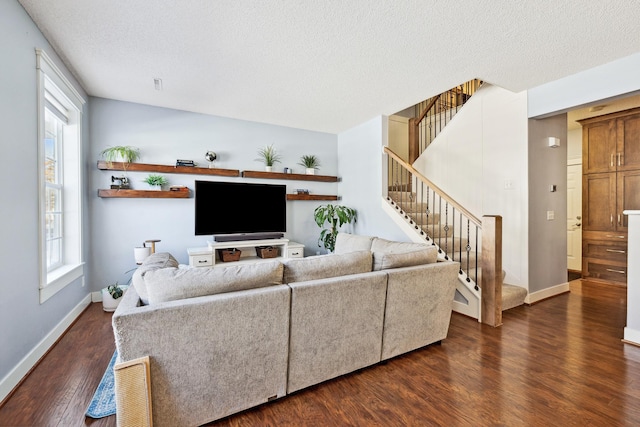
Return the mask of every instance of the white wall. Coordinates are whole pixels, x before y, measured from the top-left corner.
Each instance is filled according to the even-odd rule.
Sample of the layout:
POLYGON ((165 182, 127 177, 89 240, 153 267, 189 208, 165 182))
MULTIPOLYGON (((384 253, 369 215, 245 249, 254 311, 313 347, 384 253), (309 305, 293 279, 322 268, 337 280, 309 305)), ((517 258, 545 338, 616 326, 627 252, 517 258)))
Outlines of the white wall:
POLYGON ((354 230, 358 234, 376 236, 392 240, 409 241, 408 238, 383 210, 381 204, 382 190, 383 156, 382 147, 387 144, 388 132, 388 121, 386 116, 379 116, 365 123, 339 134, 338 139, 338 171, 343 180, 339 185, 339 192, 342 197, 340 204, 357 209, 358 215, 358 221, 354 230))
POLYGON ((527 144, 526 93, 515 93, 490 85, 483 85, 456 115, 421 157, 414 163, 414 167, 476 216, 489 215, 501 215, 503 219, 503 268, 507 274, 505 282, 527 287, 528 282, 528 242, 527 223, 528 219, 527 202, 528 194, 527 179, 527 144))
MULTIPOLYGON (((244 170, 264 170, 263 164, 256 161, 258 149, 272 143, 282 157, 282 163, 275 164, 274 171, 289 167, 297 173, 304 173, 304 168, 297 164, 302 154, 316 154, 322 163, 318 174, 337 175, 337 135, 314 132, 136 104, 99 98, 91 98, 91 154, 89 164, 91 180, 90 204, 92 217, 91 260, 94 267, 90 282, 91 289, 97 290, 114 280, 124 279, 123 273, 134 267, 133 246, 140 246, 146 239, 161 239, 155 250, 171 252, 181 263, 188 263, 187 248, 206 246, 211 236, 194 236, 194 199, 105 199, 97 197, 97 188, 109 188, 111 176, 121 174, 113 171, 100 171, 95 167, 100 151, 107 147, 117 145, 130 145, 140 148, 141 156, 140 162, 156 164, 175 164, 176 159, 190 159, 202 166, 207 165, 203 155, 210 149, 218 154, 217 167, 244 170)), ((305 244, 306 255, 315 254, 320 230, 313 220, 314 207, 328 202, 290 201, 287 205, 287 238, 305 244)), ((337 194, 338 183, 283 180, 271 180, 176 174, 164 174, 171 185, 186 185, 193 191, 195 180, 201 180, 277 184, 286 184, 288 194, 297 188, 305 188, 316 194, 337 194)), ((145 189, 146 185, 141 181, 149 174, 145 172, 128 172, 132 188, 145 189)), ((220 200, 220 207, 233 215, 233 200, 220 200)), ((269 206, 255 206, 257 215, 269 206)))
POLYGON ((629 94, 640 91, 640 80, 638 76, 640 69, 640 52, 627 57, 547 83, 528 90, 528 117, 534 117, 547 116, 567 111, 577 107, 597 103, 610 98, 614 98, 624 94, 629 94))
MULTIPOLYGON (((84 97, 84 92, 62 65, 52 48, 16 0, 0 0, 0 55, 3 59, 0 83, 0 116, 2 120, 3 136, 0 145, 0 156, 4 161, 0 173, 3 188, 0 197, 0 311, 0 401, 5 396, 63 329, 70 313, 86 300, 88 289, 82 286, 82 279, 78 279, 42 304, 39 303, 39 273, 38 196, 36 62, 35 48, 43 48, 84 97)), ((85 142, 88 138, 88 109, 84 108, 83 127, 85 142)), ((85 227, 85 242, 89 233, 85 227)), ((85 272, 90 271, 90 266, 85 266, 85 272)), ((85 208, 85 224, 88 216, 85 208)))

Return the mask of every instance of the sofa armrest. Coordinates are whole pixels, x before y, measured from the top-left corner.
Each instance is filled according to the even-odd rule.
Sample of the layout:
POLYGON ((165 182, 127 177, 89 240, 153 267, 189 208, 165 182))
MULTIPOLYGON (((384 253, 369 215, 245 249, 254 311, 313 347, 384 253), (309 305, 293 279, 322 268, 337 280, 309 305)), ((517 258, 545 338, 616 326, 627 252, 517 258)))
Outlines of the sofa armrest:
POLYGON ((290 302, 290 289, 285 284, 256 289, 180 300, 141 307, 136 292, 127 295, 114 314, 112 321, 120 362, 148 355, 151 363, 151 388, 154 425, 200 425, 265 402, 271 398, 285 396, 286 390, 290 302))
POLYGON ((459 268, 459 262, 446 261, 424 265, 387 270, 388 280, 382 355, 383 360, 393 357, 444 339, 447 335, 450 321, 459 268))

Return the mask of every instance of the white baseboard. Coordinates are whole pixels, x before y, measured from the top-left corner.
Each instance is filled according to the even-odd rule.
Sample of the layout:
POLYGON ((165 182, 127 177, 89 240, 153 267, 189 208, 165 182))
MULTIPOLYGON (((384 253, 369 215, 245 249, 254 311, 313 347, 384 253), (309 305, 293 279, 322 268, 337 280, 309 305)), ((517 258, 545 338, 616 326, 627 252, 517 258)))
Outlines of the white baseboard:
POLYGON ((632 344, 639 345, 640 345, 640 331, 632 329, 625 327, 624 330, 624 341, 632 344))
POLYGON ((93 292, 90 294, 91 298, 91 302, 102 302, 102 292, 100 291, 96 291, 98 292, 93 292))
POLYGON ((2 402, 30 371, 64 333, 75 320, 85 309, 91 303, 91 294, 89 294, 79 302, 53 329, 0 381, 0 402, 2 402))
POLYGON ((524 302, 527 304, 532 304, 545 299, 564 293, 569 292, 570 288, 568 282, 528 294, 524 302))

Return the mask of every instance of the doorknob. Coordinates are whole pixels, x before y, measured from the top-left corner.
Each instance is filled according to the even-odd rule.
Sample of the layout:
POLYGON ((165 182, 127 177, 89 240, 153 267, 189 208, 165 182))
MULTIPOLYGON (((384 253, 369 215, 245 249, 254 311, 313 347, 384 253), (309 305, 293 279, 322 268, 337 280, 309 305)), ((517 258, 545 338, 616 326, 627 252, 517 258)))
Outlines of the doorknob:
POLYGON ((574 226, 579 227, 581 226, 581 223, 578 223, 574 224, 574 226))

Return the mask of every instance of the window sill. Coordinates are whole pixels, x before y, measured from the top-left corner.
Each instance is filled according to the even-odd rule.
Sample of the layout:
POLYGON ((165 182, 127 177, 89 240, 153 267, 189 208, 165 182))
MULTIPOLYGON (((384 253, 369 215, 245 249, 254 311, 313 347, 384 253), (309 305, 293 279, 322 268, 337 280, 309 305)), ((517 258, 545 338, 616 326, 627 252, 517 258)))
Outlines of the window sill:
POLYGON ((46 281, 47 281, 46 285, 41 287, 40 292, 40 303, 43 303, 64 288, 79 278, 83 276, 83 269, 84 263, 77 264, 65 265, 47 274, 46 281))

